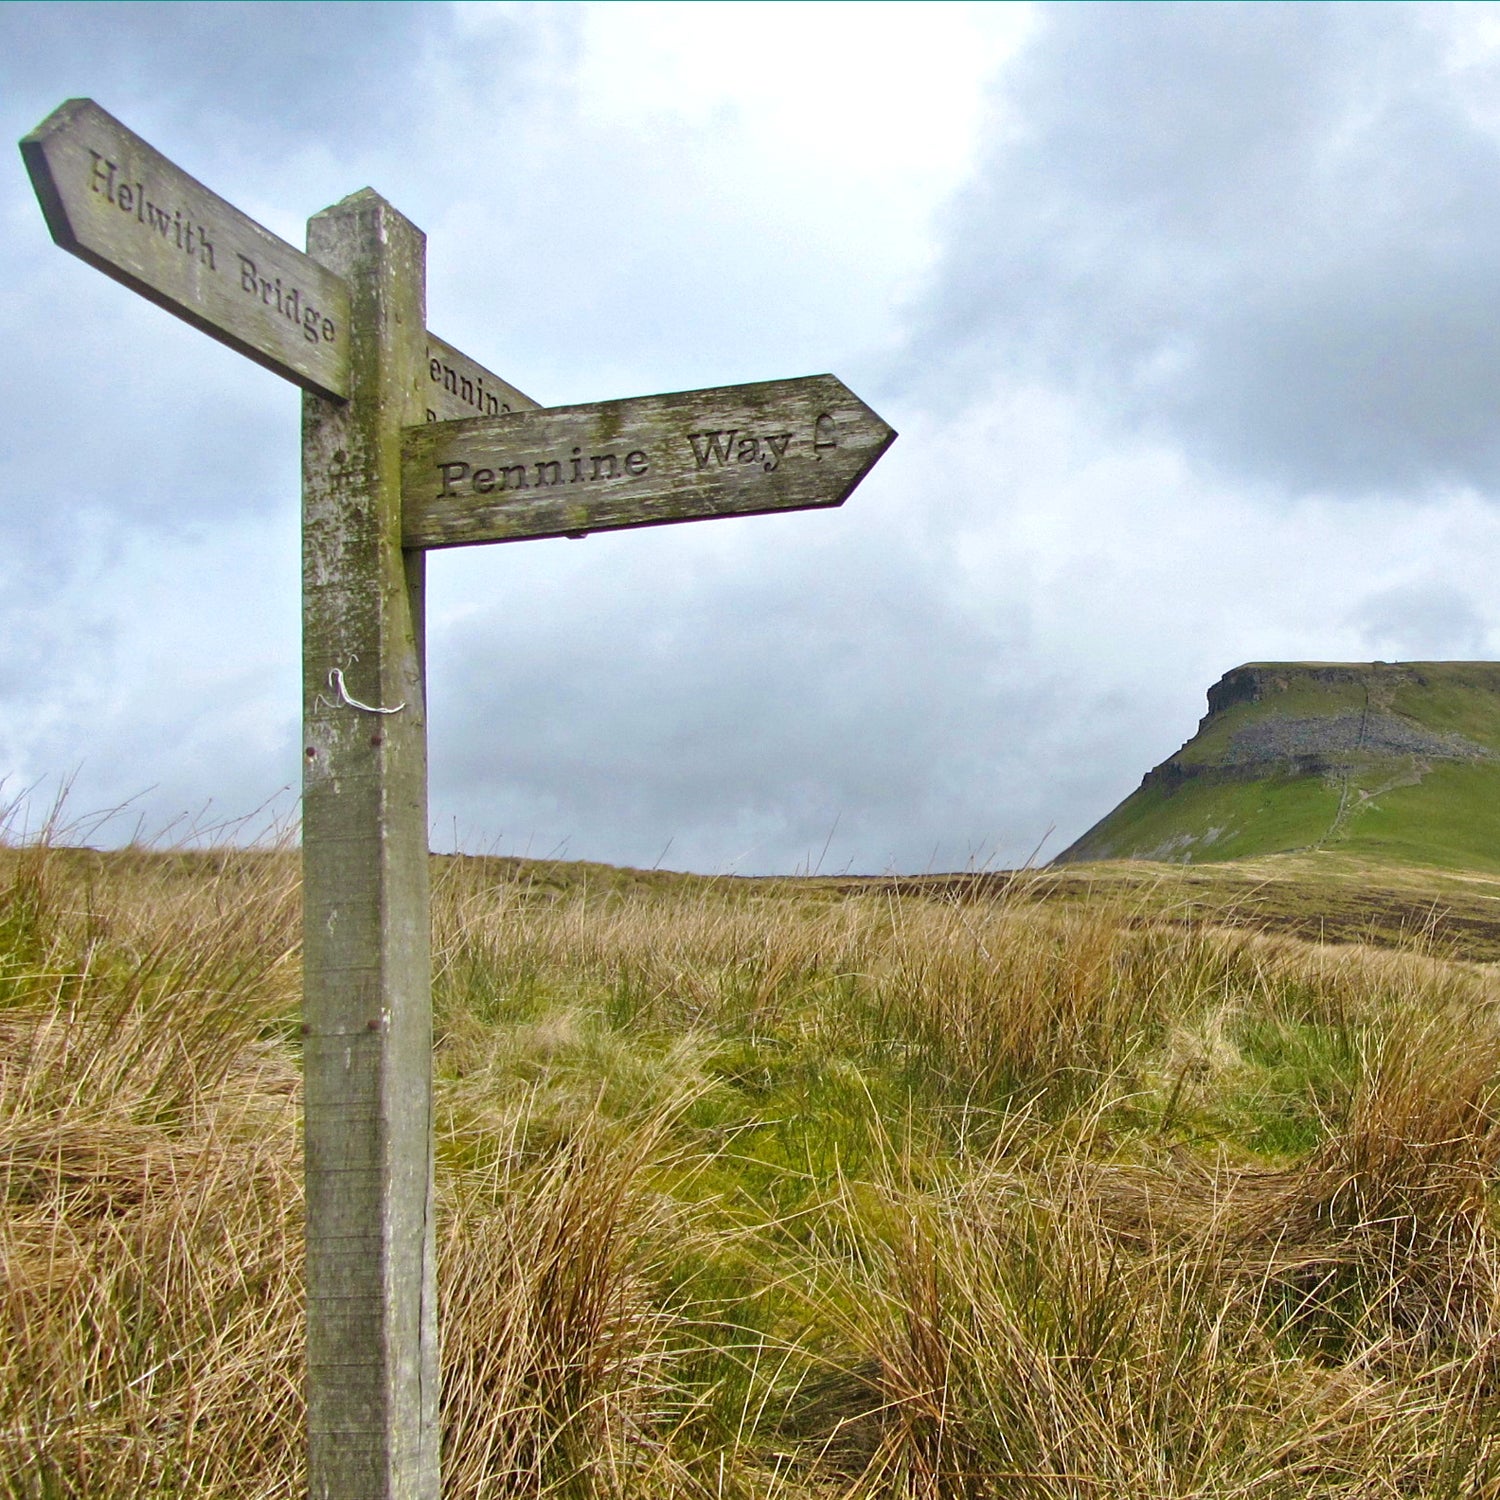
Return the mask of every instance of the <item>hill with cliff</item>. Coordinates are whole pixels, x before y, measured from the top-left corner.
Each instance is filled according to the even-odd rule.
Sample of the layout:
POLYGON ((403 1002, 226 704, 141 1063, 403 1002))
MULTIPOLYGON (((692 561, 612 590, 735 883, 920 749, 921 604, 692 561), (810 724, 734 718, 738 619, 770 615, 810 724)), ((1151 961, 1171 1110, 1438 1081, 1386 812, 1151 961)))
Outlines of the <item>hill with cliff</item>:
POLYGON ((1208 691, 1208 710, 1192 739, 1144 776, 1140 787, 1060 855, 1056 863, 1118 859, 1205 863, 1314 850, 1458 869, 1500 871, 1500 662, 1372 663, 1251 663, 1230 671, 1208 691))

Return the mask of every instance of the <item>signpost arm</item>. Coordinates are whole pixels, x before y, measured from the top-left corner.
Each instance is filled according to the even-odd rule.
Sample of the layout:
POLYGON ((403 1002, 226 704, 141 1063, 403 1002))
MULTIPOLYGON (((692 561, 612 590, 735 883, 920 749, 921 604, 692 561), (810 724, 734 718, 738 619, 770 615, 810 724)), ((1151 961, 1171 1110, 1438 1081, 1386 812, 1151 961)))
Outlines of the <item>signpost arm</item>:
POLYGON ((425 238, 380 197, 366 189, 309 220, 308 253, 347 282, 351 301, 350 398, 346 403, 305 394, 303 428, 304 550, 304 1020, 307 1223, 309 1487, 310 1500, 438 1500, 438 1383, 432 1168, 430 960, 423 641, 423 553, 401 547, 401 428, 424 419, 425 238))

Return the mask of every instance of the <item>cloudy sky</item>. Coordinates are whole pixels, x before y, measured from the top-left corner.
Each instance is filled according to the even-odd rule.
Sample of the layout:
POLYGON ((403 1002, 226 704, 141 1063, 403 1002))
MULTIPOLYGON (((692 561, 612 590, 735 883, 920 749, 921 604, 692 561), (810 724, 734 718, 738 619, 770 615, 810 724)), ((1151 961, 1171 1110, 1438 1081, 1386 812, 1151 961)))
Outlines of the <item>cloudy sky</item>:
MULTIPOLYGON (((69 96, 90 96, 194 176, 297 245, 309 215, 368 184, 428 231, 430 327, 547 405, 834 371, 902 434, 844 509, 436 554, 429 569, 433 845, 713 871, 909 871, 1048 858, 1102 815, 1194 730, 1208 684, 1244 660, 1474 658, 1500 651, 1500 11, 1486 5, 241 4, 0 4, 0 114, 14 142, 69 96)), ((298 392, 52 246, 17 152, 0 176, 0 800, 32 797, 32 815, 67 781, 73 817, 125 807, 99 840, 296 812, 299 683, 298 392)))

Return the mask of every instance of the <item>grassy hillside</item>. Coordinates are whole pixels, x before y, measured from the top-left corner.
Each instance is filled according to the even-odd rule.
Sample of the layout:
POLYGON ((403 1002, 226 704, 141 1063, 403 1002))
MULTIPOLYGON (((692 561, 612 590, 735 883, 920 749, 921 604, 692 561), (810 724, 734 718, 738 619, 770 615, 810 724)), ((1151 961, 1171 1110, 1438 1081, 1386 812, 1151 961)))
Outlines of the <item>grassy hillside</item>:
MULTIPOLYGON (((1500 1013, 1489 951, 1495 882, 1306 858, 1175 872, 1127 864, 915 882, 731 881, 487 860, 435 861, 445 1495, 785 1500, 1475 1496, 1500 1487, 1494 1396, 1500 1340, 1500 1254, 1492 1187, 1500 1161, 1500 1013), (1292 934, 1320 921, 1381 944, 1314 944, 1292 934)), ((0 1494, 12 1497, 293 1497, 303 1490, 296 864, 286 855, 111 855, 0 848, 0 1494)))
POLYGON ((1210 710, 1193 739, 1145 777, 1141 787, 1059 857, 1061 861, 1120 858, 1186 862, 1237 860, 1290 851, 1329 850, 1385 861, 1500 872, 1500 663, 1251 664, 1227 675, 1210 693, 1210 710))

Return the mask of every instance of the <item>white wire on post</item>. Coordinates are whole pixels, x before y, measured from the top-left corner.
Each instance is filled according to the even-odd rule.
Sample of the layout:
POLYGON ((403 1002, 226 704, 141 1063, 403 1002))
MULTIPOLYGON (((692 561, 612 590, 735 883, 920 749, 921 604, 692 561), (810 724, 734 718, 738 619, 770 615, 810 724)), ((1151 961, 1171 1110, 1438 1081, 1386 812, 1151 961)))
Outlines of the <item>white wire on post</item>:
POLYGON ((374 714, 387 715, 398 713, 406 707, 405 701, 393 707, 383 707, 367 704, 351 696, 347 690, 342 669, 336 667, 330 671, 328 680, 330 686, 334 688, 343 703, 358 710, 374 714))

